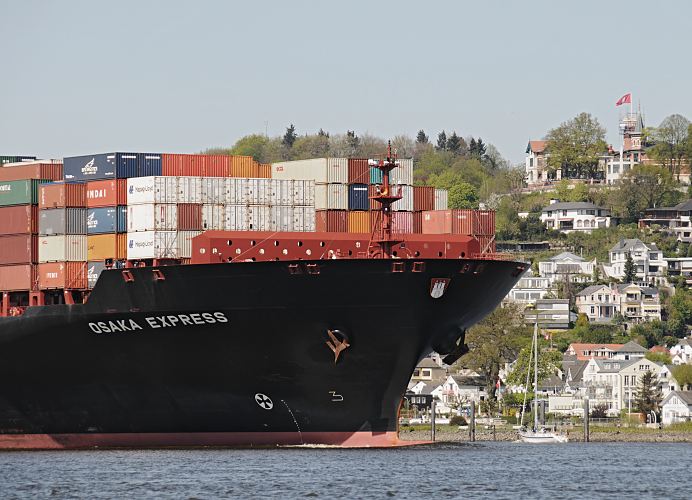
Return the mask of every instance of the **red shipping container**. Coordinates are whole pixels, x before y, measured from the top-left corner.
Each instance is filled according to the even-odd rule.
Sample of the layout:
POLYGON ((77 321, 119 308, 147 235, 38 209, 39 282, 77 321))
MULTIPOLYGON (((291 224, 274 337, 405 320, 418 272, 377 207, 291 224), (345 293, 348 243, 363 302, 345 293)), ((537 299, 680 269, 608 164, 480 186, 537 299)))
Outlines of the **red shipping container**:
POLYGON ((476 211, 469 209, 458 209, 451 211, 452 215, 452 234, 471 235, 475 234, 475 230, 477 223, 476 211))
POLYGON ((177 230, 202 230, 202 204, 181 203, 177 205, 177 230))
POLYGON ((409 212, 392 212, 392 233, 406 233, 408 234, 413 233, 413 213, 409 212))
POLYGON ((26 264, 24 265, 18 265, 0 266, 0 291, 12 291, 37 290, 37 265, 26 264))
POLYGON ((495 253, 496 249, 495 240, 495 236, 482 235, 484 236, 475 236, 480 245, 480 253, 495 253))
POLYGON ((343 210, 316 210, 316 232, 348 232, 347 211, 343 210))
POLYGON ((368 159, 348 159, 348 183, 359 183, 370 184, 370 168, 368 165, 368 159))
POLYGON ((421 216, 421 230, 423 234, 452 234, 452 210, 434 210, 432 211, 428 211, 420 212, 421 216))
POLYGON ((227 177, 231 169, 231 157, 226 155, 181 154, 162 154, 162 175, 167 176, 189 176, 212 177, 227 177))
POLYGON ((58 181, 63 179, 63 167, 62 162, 37 161, 35 162, 26 162, 6 164, 0 167, 0 181, 7 181, 31 179, 40 179, 45 180, 58 181))
POLYGON ((490 236, 495 234, 495 211, 491 210, 477 210, 476 213, 477 222, 476 222, 474 234, 477 235, 490 236))
POLYGON ((414 212, 413 215, 413 233, 415 234, 419 234, 423 233, 422 228, 423 212, 414 212))
POLYGON ((413 191, 413 211, 430 211, 435 209, 435 188, 428 186, 414 186, 413 191))
POLYGON ((105 207, 123 205, 127 204, 127 179, 110 179, 108 180, 93 181, 86 183, 86 206, 90 208, 105 207))
POLYGON ((0 265, 17 264, 25 264, 36 263, 38 259, 38 237, 34 235, 27 235, 18 235, 0 236, 0 265))
MULTIPOLYGON (((34 234, 38 232, 38 207, 35 205, 19 205, 15 206, 4 207, 0 208, 0 234, 8 235, 11 234, 34 234)), ((4 251, 0 247, 0 252, 4 251)))
POLYGON ((40 208, 44 209, 49 208, 86 207, 86 184, 80 183, 55 183, 53 184, 43 184, 39 186, 39 194, 38 199, 40 208))
POLYGON ((83 289, 87 288, 87 269, 86 262, 54 262, 38 264, 38 277, 39 289, 83 289))

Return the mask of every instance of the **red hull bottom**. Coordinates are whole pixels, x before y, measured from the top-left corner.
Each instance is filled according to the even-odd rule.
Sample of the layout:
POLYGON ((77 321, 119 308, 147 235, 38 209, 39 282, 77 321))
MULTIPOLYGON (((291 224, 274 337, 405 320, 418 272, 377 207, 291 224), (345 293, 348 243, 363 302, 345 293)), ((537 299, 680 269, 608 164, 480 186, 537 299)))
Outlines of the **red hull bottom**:
POLYGON ((429 441, 400 441, 396 432, 377 433, 367 432, 308 432, 300 434, 293 432, 250 432, 246 433, 224 432, 211 432, 207 433, 105 433, 83 434, 8 434, 0 435, 0 450, 40 450, 65 449, 139 448, 158 448, 213 447, 264 447, 287 446, 334 446, 346 448, 386 448, 427 444, 429 441))

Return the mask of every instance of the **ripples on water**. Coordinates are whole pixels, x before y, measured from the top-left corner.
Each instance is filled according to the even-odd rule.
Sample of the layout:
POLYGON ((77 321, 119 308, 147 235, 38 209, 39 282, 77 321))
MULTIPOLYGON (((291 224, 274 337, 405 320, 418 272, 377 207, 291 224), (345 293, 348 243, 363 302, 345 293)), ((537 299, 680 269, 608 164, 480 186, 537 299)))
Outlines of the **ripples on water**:
POLYGON ((388 450, 352 450, 295 448, 267 450, 183 450, 52 452, 0 452, 0 498, 221 498, 421 498, 564 499, 674 498, 687 499, 692 497, 692 444, 605 444, 529 445, 510 443, 481 443, 388 450))

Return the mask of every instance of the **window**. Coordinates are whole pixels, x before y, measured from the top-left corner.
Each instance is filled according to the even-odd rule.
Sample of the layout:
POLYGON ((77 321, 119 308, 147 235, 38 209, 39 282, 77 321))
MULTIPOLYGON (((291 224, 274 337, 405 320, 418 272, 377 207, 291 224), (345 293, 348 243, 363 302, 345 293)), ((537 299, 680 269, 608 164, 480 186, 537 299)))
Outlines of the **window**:
POLYGON ((529 167, 533 167, 534 165, 534 158, 530 157, 532 158, 529 158, 529 167))
POLYGON ((636 381, 637 379, 636 375, 632 375, 631 378, 631 385, 634 386, 636 385, 636 381))
POLYGON ((624 378, 624 384, 625 386, 629 386, 629 376, 625 375, 624 378))
POLYGON ((594 314, 595 312, 595 307, 593 306, 591 306, 591 314, 594 314))

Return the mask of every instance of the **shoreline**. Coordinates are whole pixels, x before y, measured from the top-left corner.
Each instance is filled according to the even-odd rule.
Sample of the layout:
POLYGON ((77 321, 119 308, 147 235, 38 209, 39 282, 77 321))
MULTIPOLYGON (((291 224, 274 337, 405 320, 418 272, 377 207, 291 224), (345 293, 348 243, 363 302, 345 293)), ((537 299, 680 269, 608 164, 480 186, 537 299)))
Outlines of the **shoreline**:
MULTIPOLYGON (((645 429, 628 429, 620 431, 604 430, 595 430, 591 429, 589 442, 618 442, 641 443, 692 443, 692 432, 687 432, 645 429)), ((494 439, 492 430, 481 428, 476 428, 476 442, 500 441, 509 442, 518 440, 517 432, 512 430, 498 429, 495 433, 494 439)), ((441 426, 437 428, 435 442, 451 442, 455 443, 462 442, 471 442, 468 430, 457 430, 441 426)), ((429 430, 409 430, 405 428, 400 430, 399 437, 402 441, 413 441, 430 440, 431 434, 429 430)), ((570 442, 584 442, 583 430, 573 427, 567 434, 570 442)))

